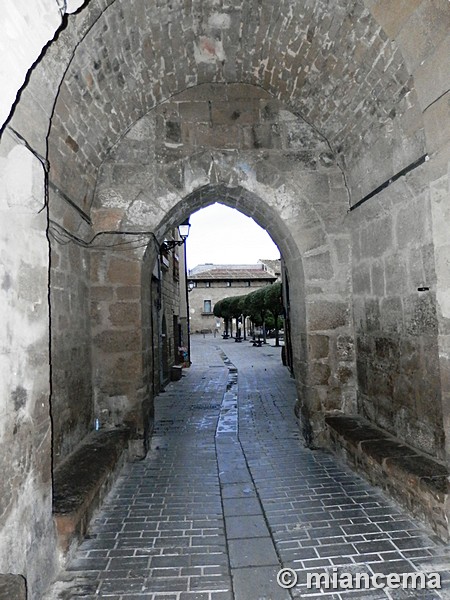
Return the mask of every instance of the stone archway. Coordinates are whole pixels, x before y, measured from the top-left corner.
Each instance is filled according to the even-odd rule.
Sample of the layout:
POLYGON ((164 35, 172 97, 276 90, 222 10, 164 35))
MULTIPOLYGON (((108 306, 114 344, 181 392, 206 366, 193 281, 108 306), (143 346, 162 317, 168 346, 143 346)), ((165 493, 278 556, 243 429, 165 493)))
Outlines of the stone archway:
MULTIPOLYGON (((337 379, 344 365, 333 356, 330 349, 346 340, 350 344, 351 330, 349 315, 344 300, 319 295, 316 289, 313 294, 306 292, 308 281, 314 280, 316 274, 309 272, 305 275, 303 264, 309 257, 303 258, 288 223, 282 220, 273 197, 262 198, 240 186, 228 187, 222 184, 203 186, 183 198, 173 197, 173 206, 162 219, 154 224, 156 233, 146 251, 142 263, 141 280, 142 298, 141 303, 142 335, 142 375, 135 371, 135 379, 127 382, 127 389, 140 390, 140 395, 133 394, 129 404, 130 412, 135 411, 138 429, 150 431, 152 426, 142 421, 135 408, 142 402, 144 419, 146 414, 153 418, 153 398, 151 382, 156 376, 151 372, 155 367, 154 352, 156 331, 154 327, 155 320, 153 309, 156 298, 149 294, 151 277, 159 250, 158 235, 161 242, 167 230, 171 229, 195 211, 217 201, 236 209, 253 218, 266 229, 278 246, 284 258, 290 282, 290 290, 296 300, 291 309, 294 368, 296 374, 305 435, 309 442, 321 442, 324 412, 337 408, 351 410, 348 399, 353 383, 345 379, 344 384, 337 379), (331 377, 335 385, 328 385, 331 377), (317 404, 320 397, 322 404, 317 404)), ((94 331, 93 359, 96 367, 98 391, 103 389, 102 409, 107 415, 109 399, 107 391, 112 385, 111 376, 118 368, 107 369, 102 379, 100 365, 113 364, 114 357, 108 355, 106 346, 98 348, 98 341, 121 333, 117 331, 94 331)), ((116 259, 113 252, 102 258, 107 273, 116 259)), ((136 347, 131 350, 127 359, 137 365, 141 356, 136 347)), ((104 301, 100 311, 106 314, 112 310, 111 303, 104 301)), ((352 370, 353 356, 348 354, 345 358, 348 370, 352 370)), ((136 265, 141 264, 141 252, 135 257, 136 265)), ((116 390, 114 396, 123 394, 125 390, 116 390)), ((103 280, 101 288, 107 284, 103 280)))
MULTIPOLYGON (((142 118, 111 152, 101 169, 92 213, 94 226, 99 231, 106 228, 152 239, 144 258, 146 277, 152 270, 151 263, 166 233, 199 208, 218 201, 240 210, 268 231, 281 250, 290 276, 291 294, 296 297, 293 340, 300 403, 304 414, 308 440, 323 443, 323 415, 325 411, 345 408, 348 413, 355 410, 354 360, 350 302, 350 238, 344 221, 348 198, 341 170, 336 164, 326 141, 302 119, 287 111, 283 105, 255 86, 215 84, 192 89, 173 98, 142 118), (225 93, 227 100, 226 110, 221 104, 225 93), (235 141, 230 145, 230 134, 235 141)), ((108 339, 103 323, 99 329, 93 325, 93 362, 97 376, 108 361, 96 342, 108 339)), ((113 259, 102 256, 94 262, 108 275, 113 259)), ((99 389, 108 389, 115 366, 104 378, 97 392, 107 398, 99 389)), ((92 313, 109 314, 108 301, 104 300, 92 313)), ((147 375, 144 385, 129 384, 149 398, 147 375)), ((93 295, 96 296, 97 280, 102 292, 106 280, 93 277, 93 295)), ((144 364, 150 364, 150 349, 146 347, 144 364)), ((130 271, 124 262, 113 269, 130 271)), ((142 303, 152 304, 146 296, 142 303)))
MULTIPOLYGON (((68 22, 27 77, 27 71, 61 23, 63 7, 78 8, 80 2, 40 0, 39 16, 28 1, 5 0, 6 18, 14 25, 2 39, 4 56, 14 58, 2 84, 2 125, 9 114, 13 116, 2 131, 1 176, 7 193, 2 197, 4 231, 2 300, 6 307, 3 339, 5 367, 5 398, 11 400, 4 417, 5 432, 25 423, 12 442, 6 433, 2 438, 5 460, 16 484, 4 497, 0 561, 6 570, 16 565, 29 576, 30 590, 40 590, 39 573, 53 570, 56 557, 33 554, 32 547, 52 548, 50 473, 51 438, 48 405, 50 382, 48 347, 49 314, 46 308, 48 259, 45 233, 46 177, 40 157, 47 156, 47 132, 51 125, 51 216, 84 241, 92 237, 89 197, 94 195, 98 166, 118 139, 156 103, 196 83, 218 81, 256 83, 303 114, 330 138, 345 137, 345 147, 336 146, 352 187, 355 203, 426 151, 432 159, 405 180, 400 180, 352 218, 352 248, 359 252, 361 241, 377 229, 385 232, 385 217, 394 207, 395 233, 410 212, 410 200, 414 198, 413 223, 419 223, 424 209, 428 228, 423 247, 417 248, 414 239, 389 255, 385 272, 379 256, 369 267, 366 255, 356 259, 353 274, 359 296, 354 304, 355 320, 361 327, 361 343, 366 342, 367 325, 373 337, 381 306, 385 322, 411 316, 411 304, 406 305, 406 294, 396 286, 393 298, 376 296, 368 305, 363 301, 373 277, 381 284, 398 264, 420 265, 424 272, 411 271, 411 288, 420 274, 436 293, 436 311, 431 338, 439 334, 439 347, 432 343, 433 371, 438 382, 433 399, 443 410, 438 436, 446 435, 446 448, 439 442, 439 456, 449 456, 448 300, 450 296, 448 274, 448 126, 448 1, 392 3, 385 0, 337 2, 335 14, 330 15, 327 2, 306 3, 285 1, 273 12, 273 2, 261 2, 251 25, 251 11, 231 14, 237 25, 227 30, 227 17, 209 20, 217 5, 199 1, 186 30, 187 58, 178 60, 171 43, 161 43, 161 32, 168 32, 168 23, 180 21, 166 8, 158 14, 142 10, 142 2, 93 0, 68 22), (97 54, 126 50, 117 70, 115 65, 97 64, 97 54), (142 14, 142 37, 132 37, 127 33, 134 14, 142 14), (220 44, 208 55, 208 43, 214 26, 219 28, 220 44), (183 67, 162 78, 161 68, 163 62, 183 67), (230 31, 241 30, 245 32, 236 51, 230 31), (17 383, 21 370, 27 374, 24 394, 17 383), (259 50, 252 53, 247 40, 256 38, 259 50), (145 58, 145 66, 137 72, 135 57, 145 58), (410 262, 401 263, 406 248, 410 252, 410 262), (220 45, 229 60, 224 70, 220 45), (11 69, 19 72, 19 78, 11 79, 11 69), (99 130, 92 124, 101 117, 99 130), (25 434, 32 422, 32 435, 25 434), (19 12, 29 18, 16 19, 19 12)), ((71 354, 89 358, 90 336, 88 321, 89 301, 82 296, 90 287, 90 272, 95 273, 91 303, 108 301, 100 284, 106 274, 96 267, 97 251, 66 246, 67 253, 54 253, 52 260, 52 284, 60 305, 52 320, 52 334, 66 341, 59 348, 70 365, 71 354), (73 323, 66 320, 72 306, 76 306, 73 323)), ((123 257, 116 267, 130 267, 129 285, 114 287, 120 301, 130 301, 141 275, 133 271, 132 260, 123 257)), ((66 452, 86 434, 86 422, 65 432, 66 452)), ((111 209, 109 224, 96 222, 96 231, 119 230, 120 218, 111 209)), ((61 388, 61 420, 70 425, 69 397, 61 388)), ((89 365, 79 388, 89 392, 97 380, 89 365)), ((343 263, 349 245, 337 235, 332 245, 343 263)), ((320 337, 314 341, 317 365, 323 365, 320 337)), ((422 416, 428 418, 427 402, 422 402, 422 416)), ((420 437, 423 443, 429 438, 430 427, 420 437)), ((339 200, 336 215, 346 210, 339 200)), ((366 345, 366 357, 370 361, 372 348, 366 345)), ((419 439, 414 428, 407 439, 419 439)), ((127 369, 140 369, 139 364, 127 364, 127 369)), ((402 346, 401 357, 409 356, 402 346)), ((322 286, 317 280, 310 288, 322 286)))

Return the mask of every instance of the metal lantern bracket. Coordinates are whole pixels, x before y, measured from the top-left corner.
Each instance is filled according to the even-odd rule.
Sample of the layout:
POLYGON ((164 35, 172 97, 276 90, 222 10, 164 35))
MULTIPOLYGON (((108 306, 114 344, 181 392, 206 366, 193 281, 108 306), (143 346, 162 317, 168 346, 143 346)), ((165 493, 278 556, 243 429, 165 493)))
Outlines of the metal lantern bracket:
POLYGON ((182 246, 187 238, 189 234, 190 226, 189 220, 188 219, 178 226, 178 232, 181 239, 177 240, 164 240, 161 245, 161 250, 166 251, 173 249, 178 246, 182 246))

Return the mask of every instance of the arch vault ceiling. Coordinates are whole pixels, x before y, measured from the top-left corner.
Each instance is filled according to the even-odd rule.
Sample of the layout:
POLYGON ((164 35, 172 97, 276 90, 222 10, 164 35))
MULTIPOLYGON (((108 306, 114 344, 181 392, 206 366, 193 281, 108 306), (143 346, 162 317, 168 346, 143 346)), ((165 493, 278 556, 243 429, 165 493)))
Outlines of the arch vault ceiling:
MULTIPOLYGON (((91 10, 91 23, 84 22, 81 41, 77 41, 60 85, 53 114, 49 139, 49 157, 53 167, 52 180, 85 208, 91 203, 97 169, 111 148, 133 123, 162 101, 190 87, 207 82, 242 82, 262 87, 303 118, 324 136, 345 165, 350 166, 359 159, 362 146, 371 147, 378 140, 399 130, 408 132, 413 142, 410 156, 415 159, 422 142, 421 119, 412 82, 396 44, 390 40, 360 0, 280 0, 221 0, 117 0, 99 2, 103 10, 91 10)), ((58 43, 63 45, 65 38, 62 34, 58 43)))

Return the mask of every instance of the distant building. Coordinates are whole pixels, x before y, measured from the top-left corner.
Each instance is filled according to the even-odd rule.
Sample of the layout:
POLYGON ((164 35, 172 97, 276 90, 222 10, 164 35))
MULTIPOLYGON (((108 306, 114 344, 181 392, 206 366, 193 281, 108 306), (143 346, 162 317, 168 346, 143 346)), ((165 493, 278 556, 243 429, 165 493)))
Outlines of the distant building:
MULTIPOLYGON (((216 265, 207 263, 196 267, 188 272, 188 285, 190 290, 189 297, 190 329, 191 333, 212 332, 219 329, 221 325, 221 319, 216 318, 213 313, 215 303, 222 299, 227 297, 244 295, 256 289, 275 282, 278 278, 275 265, 268 266, 262 261, 257 264, 243 265, 216 265)), ((281 261, 268 261, 275 263, 281 261)))
POLYGON ((264 266, 268 273, 272 274, 272 275, 276 276, 278 282, 282 280, 282 263, 281 259, 259 259, 258 263, 260 263, 264 266))
MULTIPOLYGON (((189 365, 188 317, 187 306, 185 248, 183 244, 169 249, 163 244, 154 266, 151 278, 151 289, 148 290, 149 296, 145 298, 146 308, 150 313, 148 334, 146 340, 146 344, 150 345, 153 358, 152 364, 153 368, 149 375, 152 387, 157 394, 174 375, 174 365, 189 365)), ((167 233, 167 241, 179 240, 178 230, 174 229, 167 233)))

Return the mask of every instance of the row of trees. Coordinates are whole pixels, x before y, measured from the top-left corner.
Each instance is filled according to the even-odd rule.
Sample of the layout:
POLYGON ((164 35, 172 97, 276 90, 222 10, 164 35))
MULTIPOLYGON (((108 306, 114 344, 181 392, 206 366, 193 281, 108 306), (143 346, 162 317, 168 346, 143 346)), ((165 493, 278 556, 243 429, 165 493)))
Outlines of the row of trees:
POLYGON ((283 305, 281 283, 276 283, 265 286, 245 295, 228 297, 217 302, 214 307, 214 314, 216 317, 223 318, 225 323, 225 335, 232 334, 232 323, 234 318, 236 321, 236 327, 239 337, 240 333, 239 323, 243 323, 243 329, 244 339, 246 338, 245 321, 248 316, 253 326, 262 327, 265 342, 265 334, 268 329, 275 329, 276 345, 279 346, 279 330, 282 325, 283 305))

